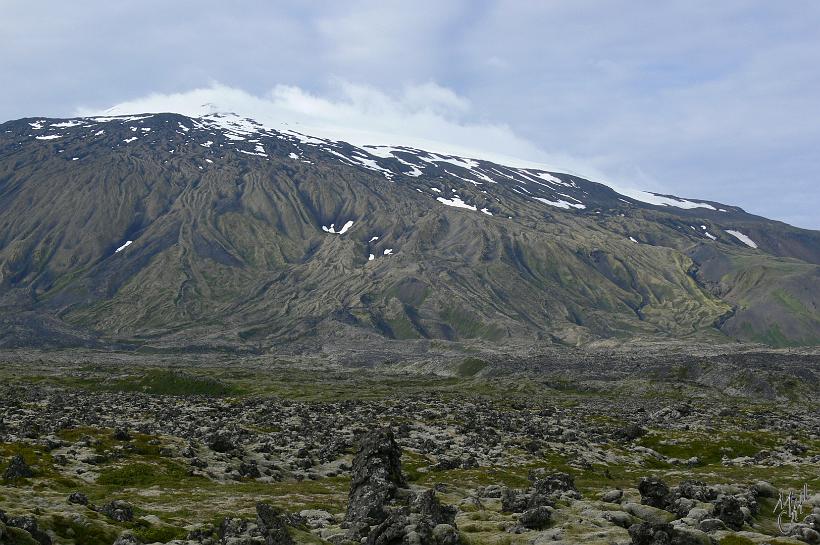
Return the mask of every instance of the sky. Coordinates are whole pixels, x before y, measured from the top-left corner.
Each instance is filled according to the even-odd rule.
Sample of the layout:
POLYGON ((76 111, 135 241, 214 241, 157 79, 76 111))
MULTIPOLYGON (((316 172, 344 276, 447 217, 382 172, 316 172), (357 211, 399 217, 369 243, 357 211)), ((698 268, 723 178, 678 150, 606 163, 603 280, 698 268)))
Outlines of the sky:
POLYGON ((468 150, 536 161, 612 184, 741 206, 747 211, 807 228, 820 228, 820 2, 803 0, 780 2, 752 0, 576 0, 298 1, 124 0, 32 1, 0 0, 0 120, 45 116, 68 117, 119 108, 163 107, 210 102, 244 115, 260 109, 317 126, 337 127, 382 139, 444 142, 468 150))

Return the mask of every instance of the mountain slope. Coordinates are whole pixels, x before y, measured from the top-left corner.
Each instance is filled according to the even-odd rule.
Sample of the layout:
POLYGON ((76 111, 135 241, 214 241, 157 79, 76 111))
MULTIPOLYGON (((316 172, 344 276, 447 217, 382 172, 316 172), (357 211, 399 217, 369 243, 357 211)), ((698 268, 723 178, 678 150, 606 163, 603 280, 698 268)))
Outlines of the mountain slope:
POLYGON ((27 119, 0 124, 0 342, 7 344, 106 344, 264 348, 332 339, 481 339, 493 342, 555 341, 573 344, 596 338, 645 336, 717 341, 735 338, 779 345, 820 343, 818 311, 820 234, 750 215, 736 207, 636 192, 630 197, 576 176, 396 147, 358 147, 264 126, 224 113, 194 119, 174 114, 148 115, 65 120, 27 119))

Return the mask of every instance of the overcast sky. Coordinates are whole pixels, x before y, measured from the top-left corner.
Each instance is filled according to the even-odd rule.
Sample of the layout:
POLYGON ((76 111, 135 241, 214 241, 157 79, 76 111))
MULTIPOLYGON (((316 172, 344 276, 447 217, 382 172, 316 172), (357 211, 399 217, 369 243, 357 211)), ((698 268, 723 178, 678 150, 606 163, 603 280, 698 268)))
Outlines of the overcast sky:
POLYGON ((658 2, 653 0, 469 0, 337 2, 94 0, 0 1, 0 120, 37 116, 66 117, 122 104, 166 104, 168 97, 266 102, 318 119, 374 132, 407 132, 417 138, 465 140, 454 144, 548 162, 622 185, 742 206, 748 211, 804 227, 820 228, 820 1, 690 0, 658 2))

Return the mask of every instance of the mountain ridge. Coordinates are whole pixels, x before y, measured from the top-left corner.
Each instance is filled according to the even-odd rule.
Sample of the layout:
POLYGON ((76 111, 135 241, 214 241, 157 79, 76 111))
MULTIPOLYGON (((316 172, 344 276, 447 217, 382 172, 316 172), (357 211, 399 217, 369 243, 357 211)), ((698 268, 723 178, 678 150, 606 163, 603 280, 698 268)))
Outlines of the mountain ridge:
POLYGON ((359 146, 274 129, 231 115, 192 118, 176 114, 143 114, 135 116, 64 119, 29 118, 0 124, 0 303, 8 312, 1 342, 9 345, 28 335, 33 345, 48 337, 130 345, 276 347, 313 338, 438 339, 445 341, 545 341, 576 344, 596 339, 644 335, 720 342, 737 339, 781 346, 820 343, 819 292, 820 234, 748 214, 738 207, 640 192, 647 203, 577 176, 393 146, 359 146))

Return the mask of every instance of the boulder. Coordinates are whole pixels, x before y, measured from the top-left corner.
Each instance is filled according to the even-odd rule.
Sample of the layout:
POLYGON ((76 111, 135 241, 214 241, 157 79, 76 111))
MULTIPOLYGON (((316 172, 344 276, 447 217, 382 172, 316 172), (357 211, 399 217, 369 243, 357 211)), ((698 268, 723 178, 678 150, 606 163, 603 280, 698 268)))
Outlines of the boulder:
POLYGON ((415 513, 429 520, 434 526, 442 524, 455 526, 455 520, 457 509, 452 506, 442 505, 438 499, 433 489, 427 489, 416 494, 411 502, 410 509, 412 513, 415 513))
POLYGON ((113 438, 118 441, 129 441, 133 438, 131 436, 125 428, 117 428, 113 434, 113 438))
POLYGON ((230 434, 225 431, 219 431, 214 433, 208 437, 206 443, 211 450, 221 453, 225 453, 235 449, 236 445, 230 434))
POLYGON ((459 542, 459 533, 453 525, 445 524, 439 524, 433 528, 433 537, 436 545, 457 545, 459 542))
POLYGON ((374 429, 363 436, 353 463, 351 484, 348 507, 345 518, 347 522, 362 521, 370 523, 380 523, 386 519, 385 505, 394 497, 397 488, 406 486, 401 470, 401 451, 395 440, 393 432, 388 429, 374 429))
POLYGON ((630 526, 628 530, 633 545, 671 545, 672 529, 671 525, 654 525, 648 522, 644 522, 630 526))
POLYGON ((617 526, 627 529, 638 521, 628 513, 621 511, 605 511, 602 515, 604 519, 617 526))
POLYGON ((722 520, 715 518, 706 518, 701 520, 699 524, 699 529, 705 532, 712 532, 722 530, 726 530, 726 525, 722 520))
POLYGON ((123 532, 112 545, 140 545, 143 543, 139 539, 129 532, 123 532))
POLYGON ((723 496, 714 503, 714 516, 724 522, 729 529, 736 530, 740 530, 743 526, 745 518, 744 514, 741 508, 741 503, 733 496, 723 496))
POLYGON ((29 478, 34 476, 34 472, 26 462, 22 456, 18 454, 13 457, 10 462, 3 475, 3 478, 8 481, 16 480, 22 478, 29 478))
POLYGON ((753 492, 759 497, 768 498, 774 498, 778 497, 779 492, 777 488, 769 482, 765 481, 757 481, 752 487, 753 492))
POLYGON ((641 503, 653 507, 661 509, 665 509, 669 503, 670 489, 661 479, 654 477, 644 477, 640 479, 638 489, 641 495, 641 503))
POLYGON ((37 521, 34 516, 26 515, 25 516, 9 517, 6 522, 7 526, 22 530, 28 533, 35 541, 41 545, 52 545, 52 540, 50 536, 39 528, 37 521))
POLYGON ((545 506, 540 506, 526 510, 520 517, 520 522, 523 527, 528 529, 539 530, 543 529, 548 526, 551 521, 552 513, 552 508, 545 506))
POLYGON ((501 504, 502 512, 509 513, 516 513, 523 512, 527 507, 529 502, 529 498, 525 491, 504 487, 501 493, 501 504))
POLYGON ((257 517, 256 521, 260 531, 264 537, 266 545, 293 545, 294 542, 287 529, 287 520, 283 513, 278 509, 267 504, 261 503, 257 503, 256 507, 257 517))
POLYGON ((133 507, 127 502, 119 500, 114 500, 103 505, 99 511, 117 522, 128 522, 133 520, 133 507))
POLYGON ((670 522, 676 518, 675 515, 667 511, 651 506, 629 502, 624 504, 623 505, 623 509, 628 513, 645 521, 655 524, 661 524, 670 522))
POLYGON ((68 503, 72 504, 83 505, 88 505, 89 501, 86 495, 82 493, 77 491, 78 492, 73 492, 69 495, 67 499, 68 503))
POLYGON ((611 490, 604 493, 601 497, 601 501, 609 503, 620 503, 623 497, 623 490, 615 489, 616 490, 611 490))
POLYGON ((714 540, 703 532, 685 527, 675 527, 670 524, 654 524, 646 522, 632 526, 628 529, 633 545, 714 545, 714 540))

